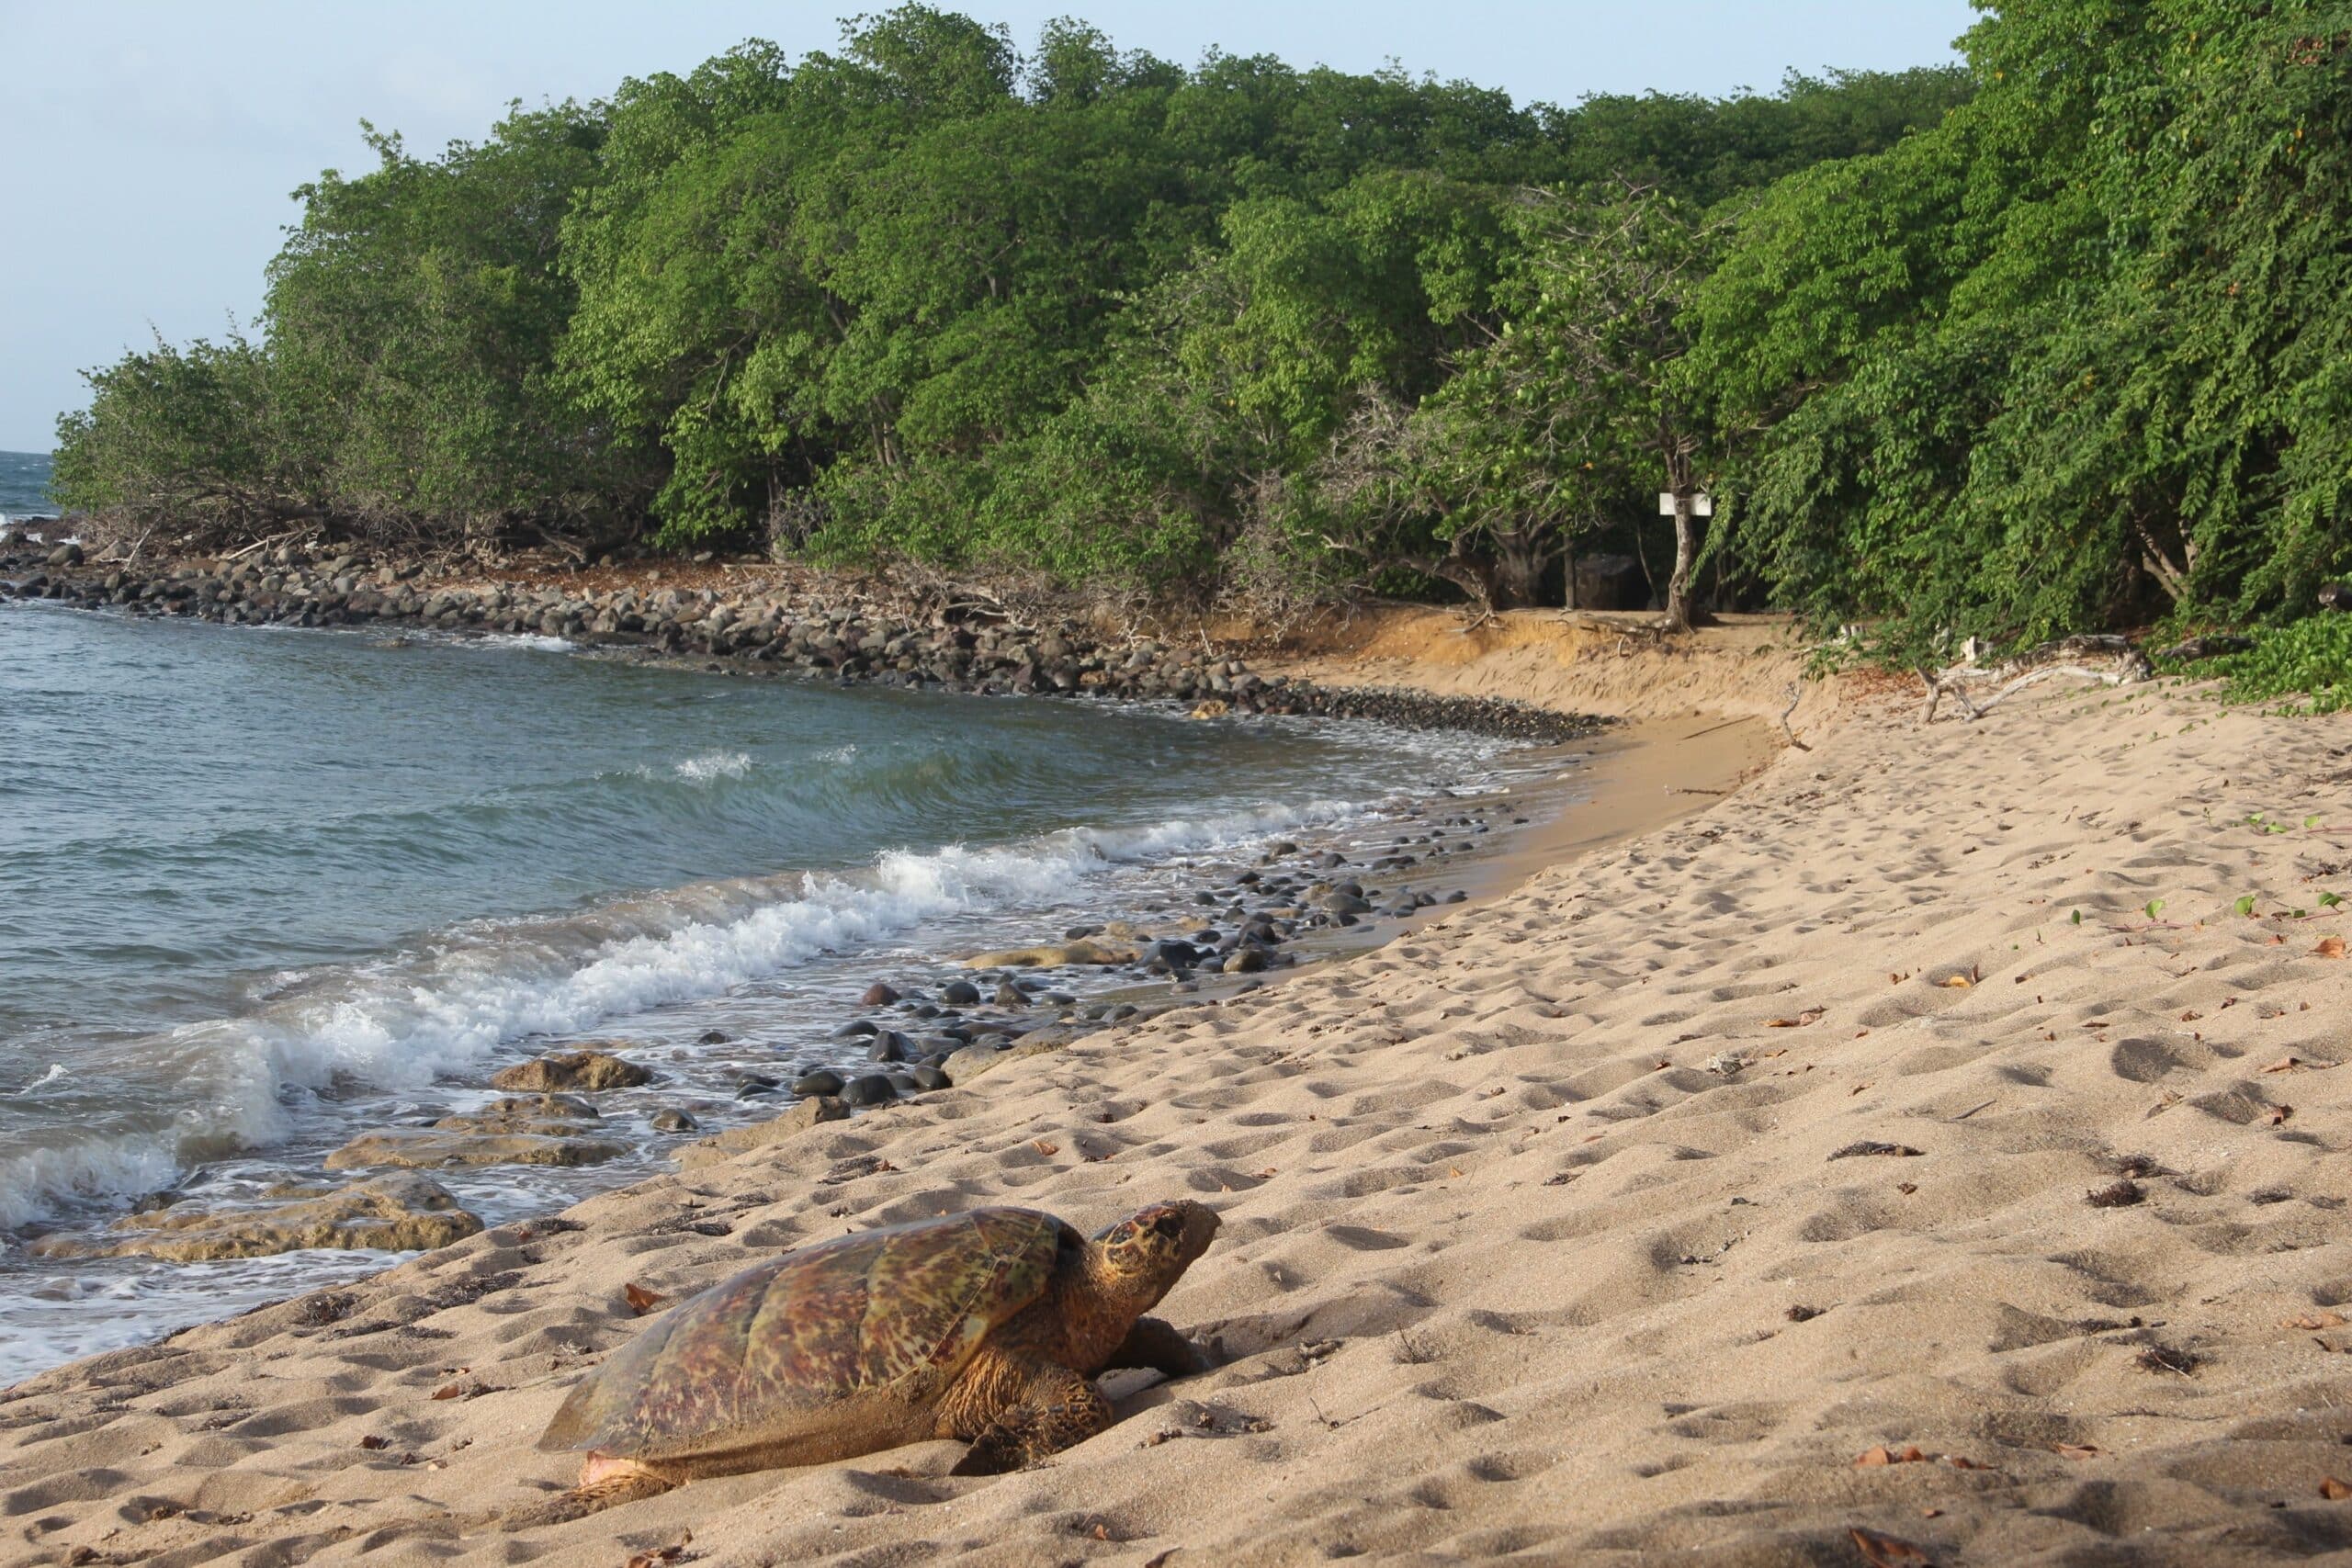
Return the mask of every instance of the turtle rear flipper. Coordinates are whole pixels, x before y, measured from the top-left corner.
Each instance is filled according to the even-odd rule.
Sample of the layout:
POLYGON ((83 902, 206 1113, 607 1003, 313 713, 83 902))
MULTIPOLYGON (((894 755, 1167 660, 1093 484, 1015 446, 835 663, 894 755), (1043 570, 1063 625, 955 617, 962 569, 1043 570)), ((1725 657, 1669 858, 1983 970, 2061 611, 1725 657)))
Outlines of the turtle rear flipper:
POLYGON ((510 1532, 570 1522, 609 1507, 653 1497, 673 1489, 675 1484, 639 1469, 617 1470, 542 1502, 511 1509, 501 1518, 501 1528, 510 1532))
POLYGON ((995 1474, 1028 1467, 1110 1427, 1115 1413, 1091 1381, 1068 1367, 1040 1363, 1030 1371, 1019 1400, 1002 1409, 974 1437, 967 1453, 949 1472, 956 1475, 995 1474))

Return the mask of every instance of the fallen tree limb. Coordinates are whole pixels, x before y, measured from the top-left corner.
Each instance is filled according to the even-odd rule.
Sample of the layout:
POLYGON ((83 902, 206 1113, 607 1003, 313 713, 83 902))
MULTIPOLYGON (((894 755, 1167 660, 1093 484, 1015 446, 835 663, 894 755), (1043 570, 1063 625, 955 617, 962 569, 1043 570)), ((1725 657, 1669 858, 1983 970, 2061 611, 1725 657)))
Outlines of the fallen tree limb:
POLYGON ((1779 718, 1790 745, 1796 750, 1809 751, 1811 748, 1796 737, 1790 724, 1790 719, 1801 699, 1802 682, 1791 682, 1788 705, 1779 718))
POLYGON ((1991 669, 1960 665, 1939 671, 1919 669, 1928 694, 1921 723, 1934 722, 1940 701, 1949 696, 1961 710, 1963 722, 1974 722, 2014 694, 2050 679, 2063 677, 2080 679, 2112 687, 2146 679, 2151 671, 2144 656, 2121 637, 2070 637, 2028 655, 2025 661, 1991 669), (2021 668, 2037 655, 2051 652, 2110 651, 2120 651, 2115 669, 2104 671, 2078 663, 2051 664, 2021 668), (1999 690, 1981 700, 1973 700, 1966 690, 1970 683, 2006 681, 1999 690))

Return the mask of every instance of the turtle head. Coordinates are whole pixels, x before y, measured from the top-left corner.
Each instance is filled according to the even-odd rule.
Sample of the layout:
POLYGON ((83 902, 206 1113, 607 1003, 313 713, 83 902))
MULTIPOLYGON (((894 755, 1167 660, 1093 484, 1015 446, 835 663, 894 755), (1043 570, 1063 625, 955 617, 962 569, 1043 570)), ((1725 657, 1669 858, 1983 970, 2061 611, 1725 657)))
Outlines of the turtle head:
POLYGON ((1138 1313, 1155 1303, 1206 1249, 1219 1227, 1218 1215, 1204 1204, 1188 1200, 1149 1206, 1107 1227, 1094 1238, 1100 1270, 1106 1281, 1121 1287, 1124 1293, 1143 1298, 1138 1313))

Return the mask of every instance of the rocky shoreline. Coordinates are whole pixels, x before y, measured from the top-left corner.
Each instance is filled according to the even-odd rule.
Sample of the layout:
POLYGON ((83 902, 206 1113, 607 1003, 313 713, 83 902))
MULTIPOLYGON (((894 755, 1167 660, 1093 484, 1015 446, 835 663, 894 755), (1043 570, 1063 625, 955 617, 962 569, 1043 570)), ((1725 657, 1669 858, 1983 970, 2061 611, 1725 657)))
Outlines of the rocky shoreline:
POLYGON ((1048 626, 1023 626, 1001 613, 962 605, 932 612, 880 608, 857 594, 785 583, 754 569, 739 578, 675 566, 605 570, 575 583, 547 573, 503 577, 445 562, 287 545, 243 558, 128 563, 90 557, 78 543, 52 544, 0 529, 0 595, 235 626, 416 628, 456 634, 542 636, 650 657, 706 660, 724 671, 983 694, 1078 697, 1187 705, 1195 716, 1257 715, 1350 718, 1498 737, 1529 744, 1559 743, 1593 733, 1604 721, 1514 701, 1381 688, 1338 688, 1254 671, 1240 659, 1153 639, 1104 637, 1070 616, 1048 626))
MULTIPOLYGON (((736 1106, 679 1099, 627 1040, 537 1038, 486 1082, 507 1098, 447 1106, 361 1133, 262 1192, 159 1191, 99 1231, 53 1231, 34 1244, 39 1256, 226 1259, 308 1248, 405 1249, 418 1235, 470 1234, 487 1222, 441 1184, 475 1167, 567 1168, 602 1165, 652 1147, 689 1170, 851 1115, 968 1083, 1000 1065, 1051 1052, 1166 1010, 1248 990, 1317 950, 1380 940, 1419 911, 1467 897, 1443 870, 1511 817, 1492 802, 1436 800, 1408 807, 1380 843, 1283 842, 1199 875, 1180 894, 1125 919, 1034 933, 1033 944, 960 958, 961 976, 879 978, 827 1039, 729 1072, 736 1106), (650 1084, 660 1108, 610 1094, 650 1084)), ((256 560, 131 567, 84 558, 80 547, 0 539, 0 595, 224 625, 431 628, 447 636, 546 636, 639 658, 831 682, 1188 705, 1195 715, 1316 715, 1508 736, 1531 744, 1589 735, 1599 723, 1513 703, 1324 689, 1155 642, 1114 643, 1065 623, 1040 633, 982 616, 941 615, 924 626, 863 606, 827 606, 763 581, 703 589, 658 585, 557 587, 340 556, 319 561, 290 547, 256 560)))
POLYGON ((1188 910, 1164 910, 1147 926, 1124 920, 1073 926, 1037 946, 978 953, 954 961, 952 979, 875 981, 820 1043, 782 1047, 772 1066, 732 1069, 735 1101, 759 1119, 729 1123, 705 1102, 688 1109, 661 1089, 667 1075, 639 1060, 636 1039, 523 1042, 537 1053, 488 1075, 487 1088, 503 1096, 468 1111, 427 1114, 360 1131, 306 1172, 225 1203, 201 1190, 156 1192, 99 1230, 54 1230, 31 1242, 33 1255, 59 1259, 144 1257, 181 1262, 257 1258, 304 1248, 398 1251, 439 1246, 482 1230, 485 1221, 429 1175, 484 1167, 579 1168, 620 1160, 644 1134, 684 1171, 777 1145, 823 1124, 970 1083, 1002 1065, 1060 1051, 1169 1011, 1253 990, 1274 972, 1296 967, 1351 927, 1376 942, 1421 911, 1464 902, 1467 893, 1438 874, 1494 829, 1491 805, 1467 801, 1442 818, 1412 807, 1380 854, 1283 841, 1196 882, 1188 910), (613 1093, 652 1087, 664 1104, 615 1106, 613 1093))

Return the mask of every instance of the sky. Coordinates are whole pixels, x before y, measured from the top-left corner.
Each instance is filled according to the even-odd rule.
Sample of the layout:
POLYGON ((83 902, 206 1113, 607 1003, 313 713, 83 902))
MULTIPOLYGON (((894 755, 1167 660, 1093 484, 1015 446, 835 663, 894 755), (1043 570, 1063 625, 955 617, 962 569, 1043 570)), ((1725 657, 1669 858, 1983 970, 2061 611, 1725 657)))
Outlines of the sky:
MULTIPOLYGON (((749 37, 767 38, 793 54, 838 43, 840 16, 884 7, 885 0, 0 0, 0 56, 6 93, 0 134, 0 450, 49 450, 58 413, 87 403, 80 373, 154 341, 213 335, 258 313, 265 265, 297 215, 289 192, 324 168, 368 168, 357 121, 401 132, 413 153, 482 135, 510 99, 596 99, 627 77, 684 70, 749 37)), ((1770 90, 1788 69, 1895 69, 1954 60, 1951 43, 1974 17, 1964 0, 976 0, 952 8, 1008 27, 1024 47, 1047 17, 1073 13, 1102 28, 1118 43, 1190 65, 1208 48, 1364 72, 1390 63, 1568 106, 1589 93, 1770 90)))

